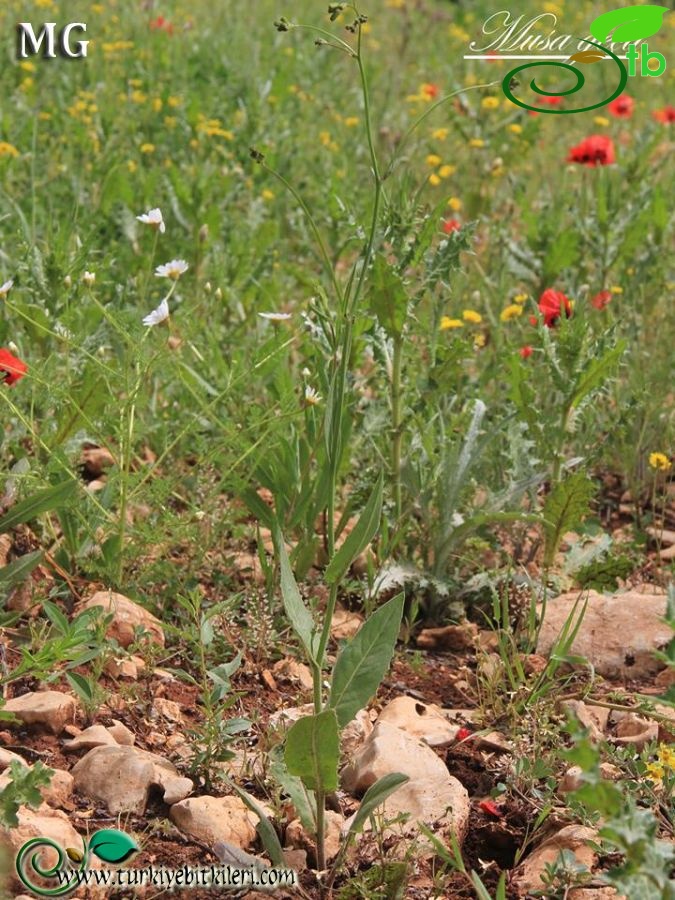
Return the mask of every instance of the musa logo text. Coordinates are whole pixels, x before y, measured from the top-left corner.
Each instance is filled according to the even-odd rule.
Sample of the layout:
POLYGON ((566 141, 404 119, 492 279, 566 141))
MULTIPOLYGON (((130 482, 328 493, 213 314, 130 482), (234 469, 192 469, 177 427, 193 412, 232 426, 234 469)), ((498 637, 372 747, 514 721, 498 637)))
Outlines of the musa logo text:
POLYGON ((485 20, 482 30, 489 40, 481 46, 475 40, 470 47, 472 53, 464 59, 509 59, 530 60, 511 70, 503 79, 502 87, 509 101, 525 109, 547 114, 560 115, 589 111, 609 104, 624 91, 629 77, 659 77, 666 71, 667 61, 662 53, 650 50, 646 41, 660 30, 667 7, 650 4, 628 7, 604 13, 591 22, 589 37, 555 33, 557 18, 554 13, 545 13, 525 22, 523 16, 515 18, 505 9, 485 20), (571 87, 551 91, 541 88, 533 78, 528 87, 542 98, 571 96, 582 90, 586 79, 579 66, 586 66, 605 61, 614 62, 618 76, 618 83, 613 93, 600 101, 574 109, 562 109, 533 105, 515 95, 521 73, 533 67, 547 67, 571 73, 575 80, 571 87))

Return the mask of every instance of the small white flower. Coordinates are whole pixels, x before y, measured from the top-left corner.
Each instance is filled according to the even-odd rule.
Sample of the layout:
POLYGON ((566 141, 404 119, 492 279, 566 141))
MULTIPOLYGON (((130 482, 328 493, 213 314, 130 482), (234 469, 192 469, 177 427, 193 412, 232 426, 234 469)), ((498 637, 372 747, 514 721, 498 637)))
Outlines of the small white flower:
POLYGON ((13 286, 14 281, 10 279, 0 286, 0 299, 4 299, 7 295, 13 286))
POLYGON ((72 285, 72 279, 71 277, 68 273, 64 278, 64 285, 69 289, 72 285))
POLYGON ((219 286, 215 291, 214 295, 217 301, 221 301, 223 297, 223 293, 220 287, 219 286))
POLYGON ((286 321, 292 317, 290 313, 270 312, 264 313, 258 313, 259 316, 264 319, 269 321, 276 322, 286 321))
POLYGON ((164 234, 166 229, 161 210, 158 208, 153 208, 145 214, 136 217, 138 221, 139 221, 150 226, 154 229, 158 229, 161 234, 164 234))
POLYGON ((301 375, 305 378, 309 378, 312 374, 309 368, 305 367, 304 367, 301 373, 301 375))
POLYGON ((15 343, 15 342, 10 340, 7 345, 10 352, 14 354, 18 354, 19 352, 19 348, 15 343))
POLYGON ((188 269, 188 265, 186 261, 181 259, 176 259, 157 267, 155 273, 156 277, 167 277, 175 281, 188 269))
POLYGON ((89 272, 90 271, 85 271, 82 276, 82 280, 87 286, 91 286, 95 283, 96 277, 95 273, 89 272))
POLYGON ((314 406, 318 405, 321 401, 321 397, 315 389, 308 385, 305 389, 304 395, 305 403, 310 406, 314 406))
POLYGON ((161 323, 169 318, 169 310, 167 298, 164 298, 158 307, 142 319, 143 325, 150 327, 161 323))

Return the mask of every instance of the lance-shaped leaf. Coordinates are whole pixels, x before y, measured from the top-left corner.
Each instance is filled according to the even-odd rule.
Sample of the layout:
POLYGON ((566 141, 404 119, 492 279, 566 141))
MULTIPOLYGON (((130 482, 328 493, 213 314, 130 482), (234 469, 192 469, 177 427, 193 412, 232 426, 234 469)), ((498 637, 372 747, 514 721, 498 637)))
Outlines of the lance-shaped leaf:
POLYGON ((604 42, 611 37, 613 42, 628 42, 642 40, 652 36, 660 30, 667 7, 650 4, 629 6, 609 11, 600 15, 591 23, 590 32, 599 42, 604 42))
POLYGON ((363 625, 355 636, 341 650, 334 668, 329 706, 335 710, 340 728, 344 727, 367 703, 376 692, 391 662, 403 615, 404 594, 401 593, 378 609, 363 625))
POLYGON ((367 820, 382 803, 399 787, 409 781, 409 777, 401 773, 391 773, 382 777, 369 787, 364 796, 357 812, 353 819, 348 831, 348 836, 357 835, 362 830, 367 820))
POLYGON ((105 862, 114 863, 121 863, 134 853, 140 849, 132 837, 118 829, 105 829, 95 832, 88 844, 89 851, 105 862))
POLYGON ((31 553, 27 554, 0 568, 0 590, 4 591, 24 581, 30 574, 40 563, 43 557, 43 551, 38 550, 31 553))
POLYGON ((77 483, 74 479, 67 479, 59 484, 38 492, 20 503, 16 504, 5 516, 0 519, 0 533, 6 532, 18 525, 29 521, 44 513, 60 507, 69 499, 76 489, 77 483))
POLYGON ((311 613, 305 605, 298 588, 285 547, 283 536, 278 528, 275 532, 275 544, 280 566, 280 577, 283 602, 286 613, 296 633, 304 645, 307 654, 310 659, 314 659, 313 639, 314 624, 311 613))
POLYGON ((309 790, 326 793, 336 790, 338 785, 339 741, 338 723, 334 709, 327 709, 320 714, 301 718, 291 727, 286 738, 284 758, 290 774, 299 777, 309 790))
POLYGON ((347 537, 332 559, 325 572, 325 579, 330 584, 340 581, 358 555, 367 547, 379 528, 382 505, 383 481, 381 473, 369 500, 357 524, 347 537))
POLYGON ((275 830, 269 818, 258 802, 247 792, 230 780, 229 785, 245 804, 258 818, 257 830, 266 851, 275 866, 281 867, 285 866, 282 848, 275 830))

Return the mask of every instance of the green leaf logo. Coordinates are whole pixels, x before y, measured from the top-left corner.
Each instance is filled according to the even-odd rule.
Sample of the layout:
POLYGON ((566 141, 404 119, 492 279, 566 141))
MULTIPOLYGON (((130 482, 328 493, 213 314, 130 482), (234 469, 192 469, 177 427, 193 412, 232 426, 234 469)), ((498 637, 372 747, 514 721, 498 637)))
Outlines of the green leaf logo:
POLYGON ((90 841, 88 849, 100 859, 109 863, 120 863, 128 859, 130 855, 140 849, 133 839, 123 832, 116 829, 106 829, 95 832, 90 841))
POLYGON ((576 53, 569 58, 568 62, 576 61, 578 63, 587 65, 596 63, 606 58, 605 54, 596 50, 587 50, 576 53))
POLYGON ((649 4, 630 6, 604 13, 591 22, 590 32, 599 42, 605 42, 610 38, 615 42, 627 42, 645 39, 655 34, 660 30, 667 7, 649 4))

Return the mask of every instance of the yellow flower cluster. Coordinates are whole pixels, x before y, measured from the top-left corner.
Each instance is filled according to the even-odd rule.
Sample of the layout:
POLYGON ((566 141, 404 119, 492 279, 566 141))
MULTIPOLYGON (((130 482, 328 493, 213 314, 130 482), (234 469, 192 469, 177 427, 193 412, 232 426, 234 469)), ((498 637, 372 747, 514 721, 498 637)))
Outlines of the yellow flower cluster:
POLYGON ((5 156, 14 158, 20 156, 19 152, 16 147, 9 143, 2 141, 4 142, 0 142, 0 158, 5 156))
POLYGON ((102 44, 102 48, 104 55, 107 59, 113 58, 123 52, 134 48, 134 42, 126 40, 119 40, 112 42, 105 42, 102 44))
POLYGON ((230 141, 234 141, 234 132, 223 128, 222 123, 217 119, 210 119, 199 113, 196 131, 211 137, 221 137, 226 140, 230 141))
POLYGON ((650 467, 658 471, 669 471, 672 467, 670 460, 664 453, 658 452, 652 452, 649 457, 649 463, 650 467))
POLYGON ((503 322, 507 322, 522 315, 523 309, 520 304, 515 303, 506 307, 500 314, 500 320, 503 322))
POLYGON ((321 131, 319 134, 319 139, 322 146, 326 147, 333 152, 339 152, 339 146, 332 138, 328 131, 321 131))
POLYGON ((86 125, 91 125, 93 122, 93 116, 98 110, 98 106, 94 101, 96 96, 93 92, 85 91, 80 91, 76 97, 75 101, 67 108, 67 112, 70 116, 86 125))
POLYGON ((657 757, 656 761, 651 762, 646 765, 647 774, 651 781, 661 782, 667 774, 667 769, 670 774, 675 776, 675 749, 665 744, 660 744, 657 753, 657 757))
POLYGON ((454 174, 456 170, 456 166, 448 164, 443 164, 442 159, 438 154, 430 153, 426 158, 427 165, 437 170, 429 176, 429 182, 434 186, 440 185, 442 180, 448 178, 454 174))

